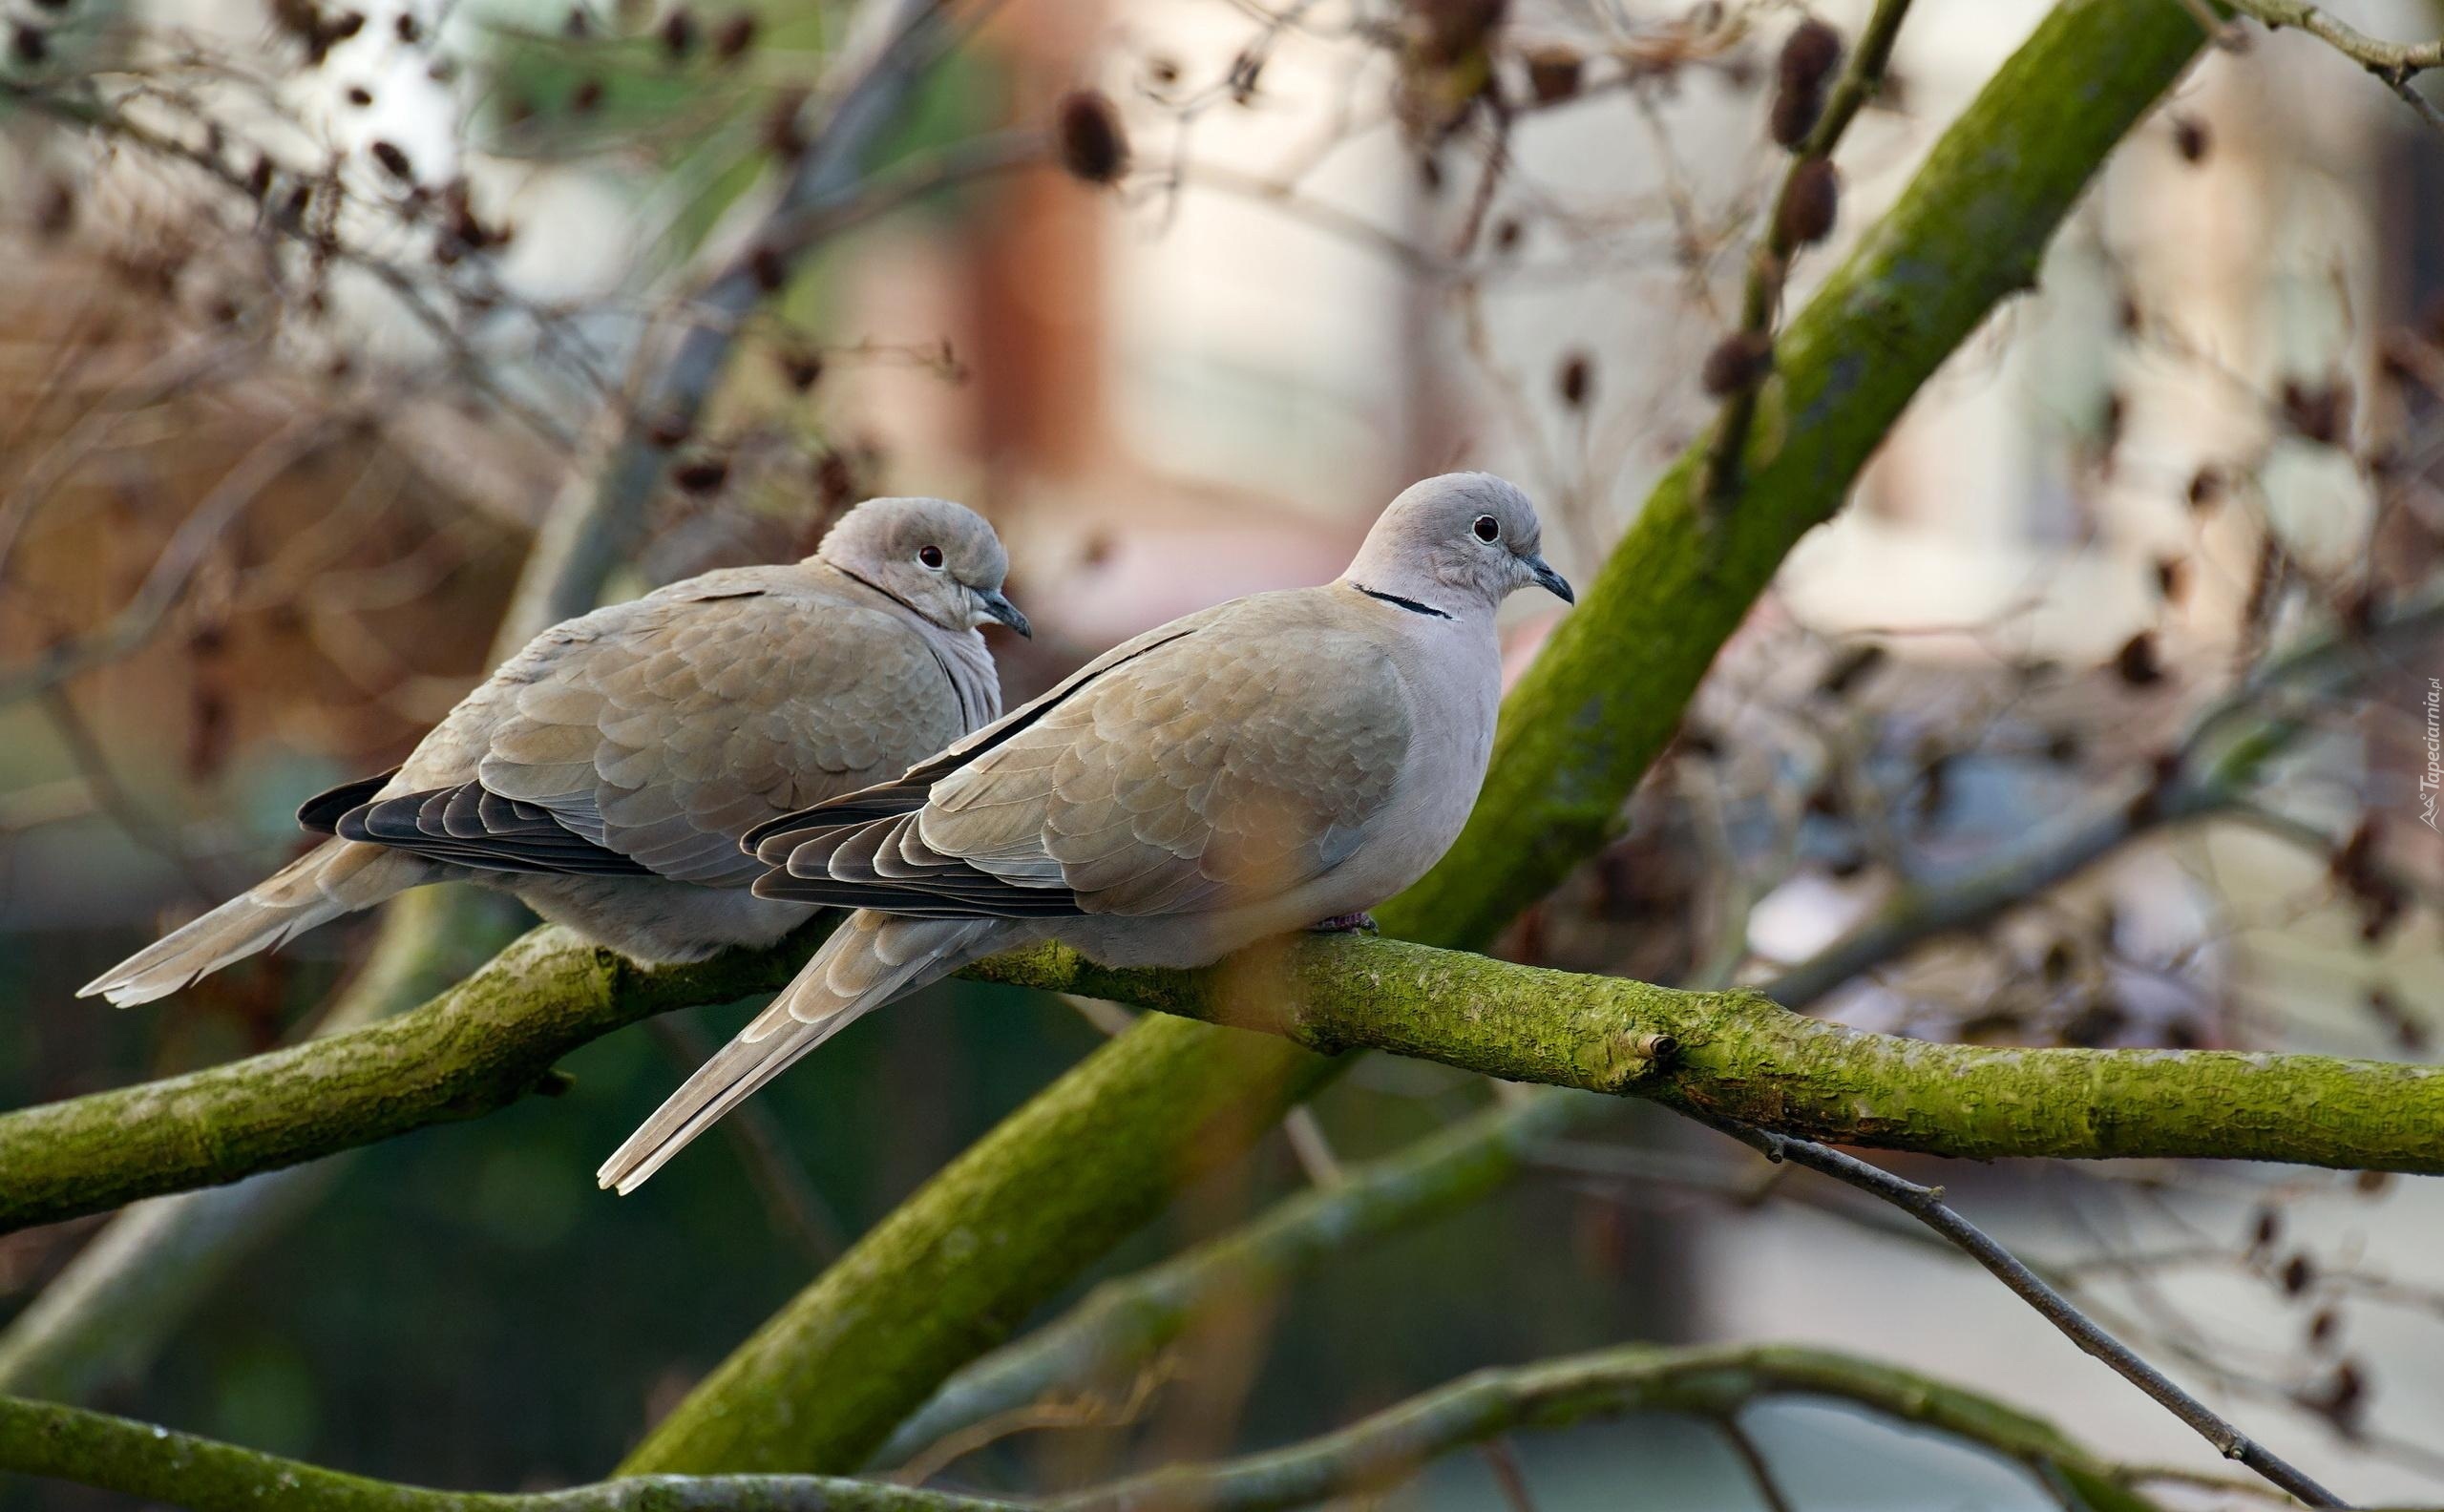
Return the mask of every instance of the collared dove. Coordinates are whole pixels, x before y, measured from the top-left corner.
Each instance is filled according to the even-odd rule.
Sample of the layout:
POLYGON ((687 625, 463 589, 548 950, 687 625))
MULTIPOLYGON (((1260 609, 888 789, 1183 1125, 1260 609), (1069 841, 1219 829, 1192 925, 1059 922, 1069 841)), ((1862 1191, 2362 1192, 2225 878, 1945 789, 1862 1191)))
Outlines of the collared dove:
POLYGON ((761 868, 739 845, 754 826, 879 781, 1000 714, 999 678, 977 626, 992 619, 1026 635, 1027 621, 1001 593, 1008 559, 991 526, 963 506, 935 498, 880 498, 852 509, 801 563, 718 570, 558 624, 539 635, 448 714, 398 768, 313 797, 298 812, 302 827, 334 836, 253 889, 163 938, 79 990, 126 1007, 174 993, 213 970, 417 885, 451 878, 479 881, 514 893, 538 914, 644 963, 700 960, 729 945, 769 945, 811 915, 817 905, 750 893, 761 868))
POLYGON ((1501 687, 1495 609, 1511 591, 1535 583, 1569 600, 1570 588, 1539 556, 1540 522, 1523 492, 1492 475, 1461 472, 1415 484, 1385 510, 1344 576, 1327 586, 1247 597, 1173 621, 1113 649, 1038 699, 885 784, 759 827, 747 841, 773 870, 753 885, 760 896, 859 909, 763 1013, 686 1082, 601 1167, 600 1184, 627 1193, 731 1107, 856 1018, 992 953, 1053 938, 1107 966, 1201 966, 1269 934, 1346 922, 1418 879, 1454 841, 1478 793, 1491 748, 1501 687))

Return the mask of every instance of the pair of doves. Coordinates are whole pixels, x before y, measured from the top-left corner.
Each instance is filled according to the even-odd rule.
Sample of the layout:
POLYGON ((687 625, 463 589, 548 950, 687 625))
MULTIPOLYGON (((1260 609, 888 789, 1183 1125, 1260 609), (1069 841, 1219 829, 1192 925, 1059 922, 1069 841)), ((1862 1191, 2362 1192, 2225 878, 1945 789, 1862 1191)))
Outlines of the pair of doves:
POLYGON ((332 837, 256 887, 144 950, 80 990, 126 1006, 170 995, 217 968, 426 882, 471 879, 512 892, 542 916, 646 964, 702 959, 728 947, 771 945, 824 906, 855 910, 767 1009, 692 1076, 600 1168, 600 1184, 627 1193, 746 1097, 856 1018, 993 953, 1055 939, 1106 966, 1202 966, 1267 935, 1349 921, 1420 878, 1459 835, 1489 760, 1501 687, 1494 611, 1512 590, 1539 584, 1569 601, 1570 587, 1539 555, 1541 525, 1526 494, 1488 473, 1453 473, 1415 484, 1392 502, 1337 582, 1239 598, 1174 620, 1120 645, 1007 716, 980 624, 1029 625, 1001 591, 1008 558, 989 524, 959 504, 925 498, 872 499, 849 513, 802 563, 713 572, 547 629, 455 707, 397 768, 309 799, 299 822, 332 837))

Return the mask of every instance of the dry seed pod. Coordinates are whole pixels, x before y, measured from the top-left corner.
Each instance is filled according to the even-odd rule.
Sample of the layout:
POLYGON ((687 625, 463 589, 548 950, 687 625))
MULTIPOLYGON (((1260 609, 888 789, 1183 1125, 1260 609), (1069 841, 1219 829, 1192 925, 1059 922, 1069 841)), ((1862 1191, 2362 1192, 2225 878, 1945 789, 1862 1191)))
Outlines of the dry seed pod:
POLYGON ((1530 94, 1538 104, 1551 105, 1574 97, 1580 91, 1584 61, 1577 52, 1568 48, 1547 46, 1528 54, 1527 67, 1530 94))
POLYGON ((1795 150, 1804 142, 1822 113, 1822 101, 1821 90, 1782 88, 1777 91, 1771 109, 1769 127, 1773 140, 1782 148, 1795 150))
POLYGON ((658 33, 665 52, 672 60, 683 60, 694 51, 698 38, 698 28, 692 13, 684 8, 672 10, 664 19, 658 33))
POLYGON ((2202 161, 2210 150, 2211 139, 2207 129, 2202 121, 2190 116, 2180 116, 2174 121, 2175 148, 2185 162, 2193 164, 2202 161))
POLYGON ((1111 184, 1126 172, 1129 158, 1128 144, 1115 107, 1106 95, 1096 91, 1076 91, 1062 99, 1057 115, 1057 135, 1061 163, 1073 176, 1088 183, 1111 184))
POLYGON ((1708 354, 1700 369, 1701 386, 1709 395, 1721 399, 1753 387, 1771 369, 1773 353, 1770 337, 1760 332, 1739 331, 1724 336, 1708 354))
POLYGON ((2114 662, 2116 673, 2124 683, 2133 687, 2146 687, 2160 682, 2165 677, 2153 633, 2140 632, 2126 641, 2117 653, 2114 662))
POLYGON ((1841 58, 1844 45, 1840 32, 1830 26, 1812 17, 1801 23, 1786 39, 1777 60, 1779 86, 1785 91, 1817 92, 1841 58))
POLYGON ((742 11, 727 18, 714 33, 713 53, 717 60, 727 63, 738 59, 752 47, 758 33, 758 21, 752 13, 742 11))
POLYGON ((686 459, 673 469, 672 479, 682 491, 693 494, 708 494, 719 489, 727 479, 729 468, 727 461, 720 456, 706 455, 686 459))
POLYGON ((1796 247, 1813 244, 1827 236, 1835 223, 1839 200, 1839 176, 1829 158, 1810 158, 1794 166, 1780 206, 1778 233, 1784 245, 1796 247))
POLYGON ((1591 397, 1594 378, 1591 357, 1582 351, 1567 354, 1555 375, 1557 391, 1565 404, 1574 410, 1584 408, 1591 397))

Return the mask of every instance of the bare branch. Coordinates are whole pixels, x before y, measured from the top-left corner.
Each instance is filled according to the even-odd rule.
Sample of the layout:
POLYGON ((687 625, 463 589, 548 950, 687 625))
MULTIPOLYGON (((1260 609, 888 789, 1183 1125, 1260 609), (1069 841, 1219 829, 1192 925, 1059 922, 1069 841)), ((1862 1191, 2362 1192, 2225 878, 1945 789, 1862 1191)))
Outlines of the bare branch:
POLYGON ((1804 1166, 1870 1193, 1908 1212, 1974 1259, 2079 1347, 2124 1376, 2214 1445, 2219 1452, 2310 1505, 2329 1508, 2349 1505, 2300 1470, 2246 1436, 2112 1335, 2055 1289, 1946 1203, 1942 1188, 1920 1186, 1849 1155, 1806 1141, 1792 1140, 1710 1119, 1702 1119, 1774 1159, 1804 1166))
POLYGON ((1794 1512, 1793 1505, 1783 1492, 1765 1456, 1736 1413, 1726 1413, 1716 1419, 1717 1426, 1742 1463, 1753 1485, 1769 1512, 1794 1512))
POLYGON ((37 694, 88 669, 128 654, 155 632, 178 603, 206 556, 234 519, 284 473, 332 441, 341 425, 329 416, 309 413, 290 420, 242 458, 196 507, 172 536, 134 598, 96 634, 52 648, 27 665, 0 675, 0 708, 37 694))
POLYGON ((1879 0, 1847 64, 1822 106, 1821 115, 1794 156, 1776 195, 1763 238, 1750 259, 1738 329, 1727 339, 1750 349, 1749 369, 1728 392, 1699 466, 1694 494, 1708 508, 1719 508, 1738 489, 1743 456, 1770 357, 1774 330, 1791 262, 1801 247, 1792 209, 1812 178, 1822 174, 1856 113, 1881 87, 1892 47, 1908 8, 1908 0, 1879 0))
POLYGON ((2429 125, 2444 131, 2444 115, 2411 83, 2419 73, 2444 66, 2444 40, 2412 44, 2391 42, 2366 34, 2307 0, 2226 0, 2232 9, 2275 29, 2292 27, 2314 36, 2369 71, 2410 106, 2429 125))
POLYGON ((2133 1502, 2120 1472, 2074 1445, 2050 1425, 1969 1392, 1883 1364, 1821 1351, 1778 1346, 1713 1346, 1679 1349, 1634 1347, 1476 1373, 1323 1437, 1272 1452, 1207 1465, 1175 1466, 1052 1502, 1058 1512, 1119 1512, 1157 1506, 1169 1512, 1263 1512, 1396 1486, 1442 1454, 1519 1430, 1646 1412, 1675 1412, 1720 1421, 1751 1402, 1785 1394, 1830 1397, 1974 1443, 2040 1476, 2133 1502))

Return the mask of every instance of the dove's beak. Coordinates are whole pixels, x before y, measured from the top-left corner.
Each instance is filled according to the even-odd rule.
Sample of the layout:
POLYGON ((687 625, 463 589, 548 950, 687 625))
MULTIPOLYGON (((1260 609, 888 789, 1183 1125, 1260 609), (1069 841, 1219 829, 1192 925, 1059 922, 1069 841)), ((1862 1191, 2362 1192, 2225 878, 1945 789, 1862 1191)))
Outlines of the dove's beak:
POLYGON ((1032 635, 1031 625, 1024 614, 1001 591, 975 591, 979 605, 984 614, 1009 627, 1022 637, 1031 639, 1032 635))
POLYGON ((1569 582, 1538 554, 1525 557, 1525 563, 1529 569, 1535 582, 1567 603, 1575 604, 1574 593, 1569 582))

